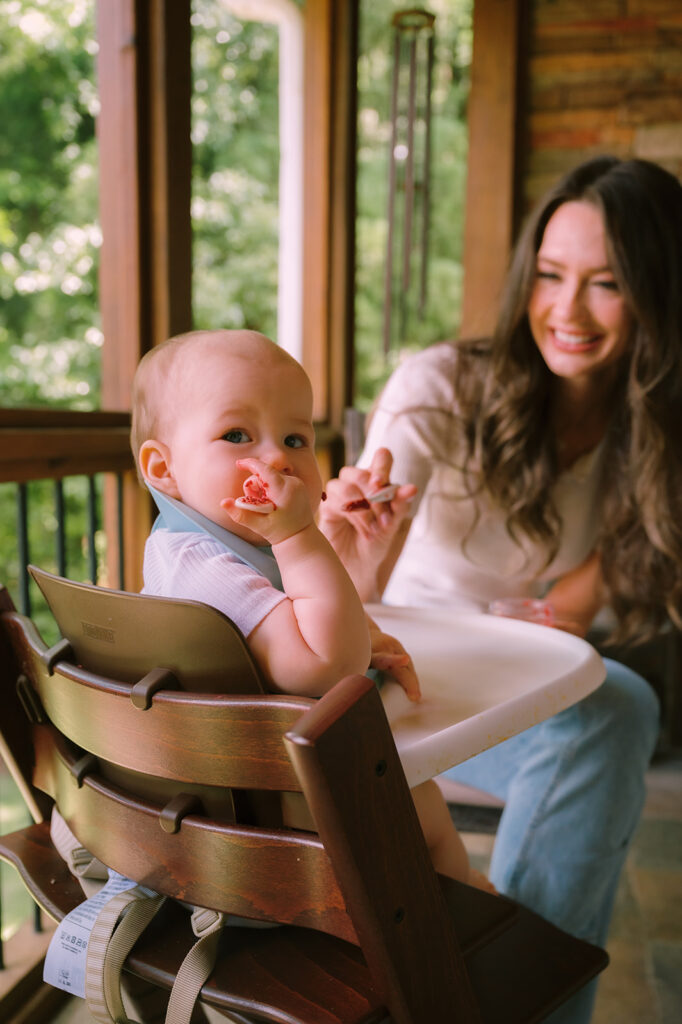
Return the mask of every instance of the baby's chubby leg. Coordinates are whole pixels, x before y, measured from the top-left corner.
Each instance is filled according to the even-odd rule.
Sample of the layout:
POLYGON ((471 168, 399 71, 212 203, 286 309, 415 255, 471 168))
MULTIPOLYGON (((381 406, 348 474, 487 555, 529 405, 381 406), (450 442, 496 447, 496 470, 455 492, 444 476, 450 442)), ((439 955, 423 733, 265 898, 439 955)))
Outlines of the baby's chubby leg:
POLYGON ((445 800, 440 789, 432 779, 411 790, 418 816, 435 870, 441 874, 491 892, 495 892, 493 885, 479 872, 470 868, 468 855, 461 838, 453 823, 445 800))

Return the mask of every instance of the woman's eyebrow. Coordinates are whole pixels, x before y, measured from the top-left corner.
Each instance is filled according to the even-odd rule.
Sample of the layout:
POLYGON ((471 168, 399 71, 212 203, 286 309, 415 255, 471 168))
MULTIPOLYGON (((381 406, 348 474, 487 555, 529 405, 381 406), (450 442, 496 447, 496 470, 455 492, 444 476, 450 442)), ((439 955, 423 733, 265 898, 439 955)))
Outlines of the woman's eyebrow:
MULTIPOLYGON (((537 261, 547 263, 557 267, 564 267, 566 264, 560 260, 555 259, 540 252, 536 253, 537 261)), ((590 273, 594 274, 603 273, 607 273, 612 274, 613 272, 610 266, 608 264, 594 268, 590 268, 590 273)))

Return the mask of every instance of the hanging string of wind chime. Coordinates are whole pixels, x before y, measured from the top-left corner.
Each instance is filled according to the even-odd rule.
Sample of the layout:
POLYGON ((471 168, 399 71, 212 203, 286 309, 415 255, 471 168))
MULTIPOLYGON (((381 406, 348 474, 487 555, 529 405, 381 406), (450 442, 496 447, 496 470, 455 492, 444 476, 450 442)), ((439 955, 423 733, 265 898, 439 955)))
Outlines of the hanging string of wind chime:
POLYGON ((391 134, 389 162, 388 226, 385 283, 383 348, 385 355, 389 352, 394 331, 394 315, 397 307, 399 337, 405 337, 410 307, 416 305, 417 314, 421 319, 425 309, 427 294, 431 128, 431 97, 434 54, 434 15, 420 8, 395 12, 392 21, 394 32, 391 101, 391 134))

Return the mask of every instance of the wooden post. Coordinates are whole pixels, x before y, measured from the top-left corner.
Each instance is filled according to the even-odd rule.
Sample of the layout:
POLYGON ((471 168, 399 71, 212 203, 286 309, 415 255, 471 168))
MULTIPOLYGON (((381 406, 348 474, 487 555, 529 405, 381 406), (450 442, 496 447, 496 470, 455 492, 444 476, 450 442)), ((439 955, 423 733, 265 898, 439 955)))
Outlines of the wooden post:
POLYGON ((474 337, 488 334, 495 325, 498 301, 508 264, 515 226, 518 87, 521 35, 520 26, 524 0, 474 0, 473 51, 469 108, 469 154, 468 158, 464 239, 464 285, 460 336, 474 337))
POLYGON ((352 400, 353 303, 353 261, 354 257, 356 96, 355 72, 358 22, 358 0, 310 0, 305 6, 304 206, 304 262, 303 363, 312 380, 315 396, 315 418, 341 431, 344 407, 352 400))
MULTIPOLYGON (((100 155, 100 212, 103 236, 100 276, 101 310, 104 339, 102 364, 103 408, 128 411, 133 374, 140 357, 154 344, 191 327, 191 277, 190 0, 99 0, 97 8, 98 69, 101 110, 98 123, 100 155)), ((142 550, 151 520, 150 502, 130 471, 124 479, 124 579, 118 584, 128 589, 138 589, 141 581, 142 550)), ((110 542, 116 536, 113 494, 108 488, 105 503, 105 525, 110 542)), ((110 582, 116 581, 117 552, 112 550, 109 557, 110 582)))

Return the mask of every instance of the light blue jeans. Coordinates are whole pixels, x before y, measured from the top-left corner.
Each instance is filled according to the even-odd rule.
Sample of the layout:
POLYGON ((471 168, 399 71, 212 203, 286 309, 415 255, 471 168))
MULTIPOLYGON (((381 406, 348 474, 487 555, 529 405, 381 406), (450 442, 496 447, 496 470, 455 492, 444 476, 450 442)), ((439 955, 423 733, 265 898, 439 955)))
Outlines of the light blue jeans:
MULTIPOLYGON (((604 947, 618 881, 645 798, 644 777, 659 733, 659 712, 657 696, 642 677, 620 664, 605 658, 608 676, 596 692, 572 707, 448 771, 446 776, 498 795, 505 803, 491 862, 490 877, 497 888, 569 932, 604 947)), ((589 1024, 597 984, 593 982, 547 1019, 552 1024, 589 1024)))

